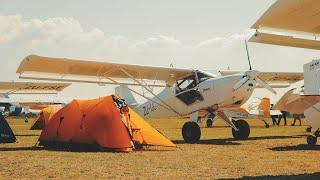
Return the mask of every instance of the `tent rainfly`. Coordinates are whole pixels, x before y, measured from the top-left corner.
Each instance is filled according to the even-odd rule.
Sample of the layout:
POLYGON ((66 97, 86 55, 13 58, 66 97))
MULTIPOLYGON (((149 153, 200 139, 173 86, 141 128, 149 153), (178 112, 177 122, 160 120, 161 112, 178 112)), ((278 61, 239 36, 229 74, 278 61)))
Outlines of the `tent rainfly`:
POLYGON ((57 143, 97 144, 104 149, 122 152, 128 152, 146 145, 150 145, 176 147, 173 143, 153 128, 131 109, 127 107, 123 100, 122 100, 112 95, 104 97, 90 100, 74 100, 62 108, 53 115, 51 117, 48 124, 46 125, 41 134, 39 140, 41 145, 49 145, 52 143, 56 144, 57 143))
POLYGON ((37 119, 31 127, 30 130, 39 130, 44 128, 46 124, 48 124, 50 117, 56 112, 60 109, 61 109, 61 106, 49 106, 41 110, 37 119))

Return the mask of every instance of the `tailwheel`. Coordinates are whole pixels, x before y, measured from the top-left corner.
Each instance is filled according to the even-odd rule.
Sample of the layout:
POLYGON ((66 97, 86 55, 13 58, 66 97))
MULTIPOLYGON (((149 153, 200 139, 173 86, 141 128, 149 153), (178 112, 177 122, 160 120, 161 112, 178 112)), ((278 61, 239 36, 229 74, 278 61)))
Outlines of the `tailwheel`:
POLYGON ((237 127, 238 131, 237 131, 232 128, 232 134, 235 139, 240 140, 244 140, 248 139, 248 138, 250 134, 250 127, 248 123, 244 120, 241 119, 233 122, 236 127, 237 127))
POLYGON ((315 145, 317 142, 317 137, 313 135, 308 135, 307 137, 307 141, 308 145, 315 145))
POLYGON ((201 135, 201 131, 199 125, 195 122, 191 121, 184 123, 182 130, 182 134, 183 138, 186 143, 195 143, 199 141, 201 135))
POLYGON ((213 126, 213 120, 210 118, 208 118, 206 122, 207 127, 210 128, 213 126))

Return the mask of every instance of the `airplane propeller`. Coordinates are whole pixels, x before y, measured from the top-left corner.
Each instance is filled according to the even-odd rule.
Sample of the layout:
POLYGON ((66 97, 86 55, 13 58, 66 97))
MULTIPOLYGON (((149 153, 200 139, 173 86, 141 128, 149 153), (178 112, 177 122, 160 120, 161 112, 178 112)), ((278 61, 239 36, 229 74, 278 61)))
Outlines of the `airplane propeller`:
POLYGON ((245 41, 247 55, 248 59, 249 67, 249 71, 244 72, 243 78, 236 83, 233 87, 233 89, 234 91, 238 89, 246 83, 247 81, 252 80, 256 81, 258 83, 263 87, 271 92, 275 94, 277 94, 277 92, 267 83, 263 80, 259 78, 260 71, 252 70, 251 61, 250 63, 250 58, 247 45, 247 41, 245 41))

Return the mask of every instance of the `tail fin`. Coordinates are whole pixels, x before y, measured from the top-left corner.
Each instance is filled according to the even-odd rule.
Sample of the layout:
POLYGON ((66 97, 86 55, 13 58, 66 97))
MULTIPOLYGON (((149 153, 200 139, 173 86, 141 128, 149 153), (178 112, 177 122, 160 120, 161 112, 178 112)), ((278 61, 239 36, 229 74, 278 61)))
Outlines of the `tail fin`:
POLYGON ((320 95, 320 83, 319 79, 320 73, 320 60, 314 60, 310 62, 306 64, 305 63, 303 67, 304 71, 304 94, 307 95, 320 95))
POLYGON ((264 113, 263 117, 265 118, 269 118, 270 116, 270 99, 268 98, 263 98, 260 103, 258 107, 258 111, 259 110, 263 111, 263 115, 264 113))
POLYGON ((138 105, 138 104, 135 98, 132 93, 127 86, 121 85, 115 88, 115 94, 121 98, 124 99, 127 105, 132 105, 130 106, 138 105))

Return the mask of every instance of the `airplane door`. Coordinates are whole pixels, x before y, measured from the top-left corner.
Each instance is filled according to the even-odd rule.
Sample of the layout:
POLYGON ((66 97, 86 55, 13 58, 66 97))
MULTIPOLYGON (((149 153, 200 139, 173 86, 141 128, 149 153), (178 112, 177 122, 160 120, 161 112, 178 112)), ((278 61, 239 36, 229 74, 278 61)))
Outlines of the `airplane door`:
POLYGON ((176 95, 177 98, 187 105, 190 105, 194 103, 203 101, 203 97, 199 90, 198 91, 198 87, 195 87, 197 88, 187 90, 176 95))

